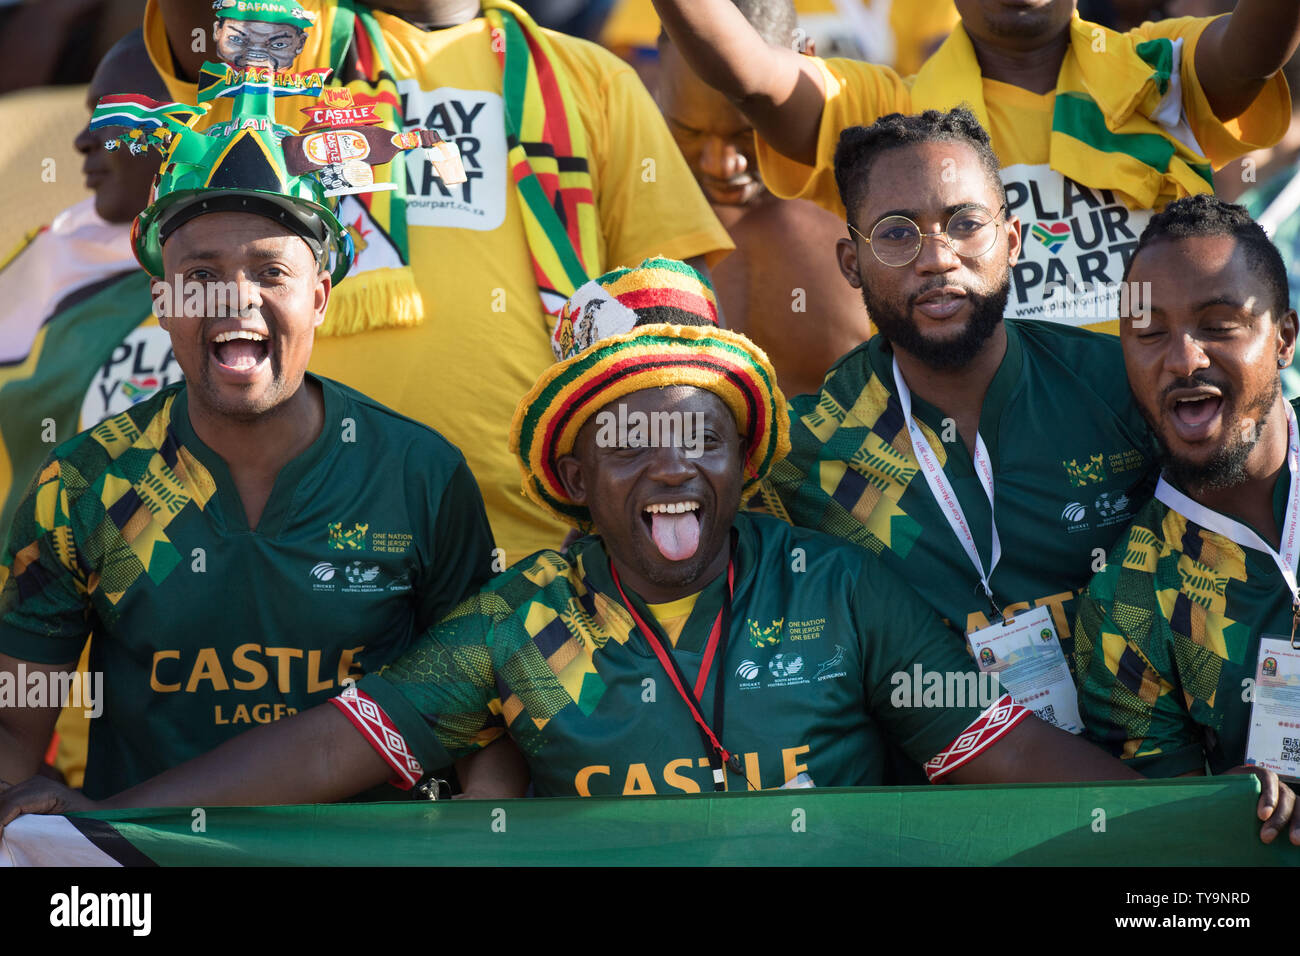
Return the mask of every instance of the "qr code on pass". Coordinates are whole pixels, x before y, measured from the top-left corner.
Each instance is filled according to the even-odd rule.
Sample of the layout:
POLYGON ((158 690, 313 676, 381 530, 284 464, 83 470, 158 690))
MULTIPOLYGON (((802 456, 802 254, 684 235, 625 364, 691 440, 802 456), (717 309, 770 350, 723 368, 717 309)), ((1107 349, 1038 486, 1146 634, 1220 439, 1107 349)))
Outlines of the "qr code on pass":
POLYGON ((1049 704, 1034 712, 1037 717, 1042 720, 1053 725, 1058 725, 1054 710, 1054 705, 1049 704))
POLYGON ((1300 738, 1283 737, 1281 757, 1282 761, 1300 761, 1300 738))

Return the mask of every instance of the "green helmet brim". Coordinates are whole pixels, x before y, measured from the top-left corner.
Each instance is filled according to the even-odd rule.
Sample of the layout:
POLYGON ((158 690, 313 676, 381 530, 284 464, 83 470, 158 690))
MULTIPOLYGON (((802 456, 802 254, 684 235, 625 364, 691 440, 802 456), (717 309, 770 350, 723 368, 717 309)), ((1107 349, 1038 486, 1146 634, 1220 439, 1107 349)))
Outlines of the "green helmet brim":
POLYGON ((135 250, 138 261, 151 276, 163 278, 162 246, 177 228, 200 216, 221 212, 243 212, 261 216, 278 223, 303 239, 313 251, 317 260, 330 270, 331 280, 335 285, 343 280, 351 264, 353 251, 351 238, 333 213, 322 205, 287 195, 258 190, 220 189, 194 189, 169 193, 140 214, 135 225, 135 250))

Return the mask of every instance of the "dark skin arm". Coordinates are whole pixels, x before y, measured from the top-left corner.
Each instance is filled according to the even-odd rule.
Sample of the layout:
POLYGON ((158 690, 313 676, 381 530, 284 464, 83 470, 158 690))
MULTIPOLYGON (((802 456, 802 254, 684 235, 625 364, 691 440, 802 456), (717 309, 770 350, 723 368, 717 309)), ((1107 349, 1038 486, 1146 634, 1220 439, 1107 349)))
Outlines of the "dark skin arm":
MULTIPOLYGON (((335 706, 324 704, 292 717, 256 728, 202 755, 98 803, 40 776, 14 786, 0 782, 0 830, 22 813, 51 813, 161 806, 247 806, 336 802, 388 781, 392 772, 386 763, 335 706)), ((527 767, 518 749, 508 740, 495 742, 479 753, 456 763, 468 798, 495 798, 523 796, 528 784, 527 767)))
POLYGON ((752 123, 757 134, 781 154, 808 165, 815 163, 818 132, 826 96, 823 78, 813 61, 789 48, 768 45, 730 0, 654 0, 654 5, 671 39, 694 72, 733 102, 752 123))
POLYGON ((485 748, 457 761, 456 768, 463 790, 460 799, 493 799, 519 797, 525 797, 531 779, 529 769, 523 754, 508 735, 504 734, 485 748))
MULTIPOLYGON (((1032 716, 1023 720, 983 753, 941 778, 943 782, 959 784, 1053 782, 1144 779, 1137 772, 1083 739, 1051 726, 1032 716)), ((1237 767, 1229 773, 1254 773, 1261 781, 1262 791, 1256 814, 1263 823, 1260 833, 1261 842, 1270 843, 1290 825, 1290 841, 1300 847, 1300 814, 1294 814, 1296 795, 1271 771, 1253 767, 1237 767)))
POLYGON ((1300 5, 1291 0, 1239 0, 1232 14, 1213 23, 1202 34, 1196 50, 1195 67, 1210 106, 1221 121, 1227 121, 1241 115, 1264 88, 1265 83, 1289 60, 1300 44, 1300 5))
MULTIPOLYGON (((40 708, 23 706, 0 708, 0 780, 23 780, 39 772, 61 708, 56 705, 40 708)), ((38 672, 49 674, 75 670, 76 660, 63 665, 46 665, 20 661, 7 655, 0 654, 0 673, 17 674, 17 667, 22 662, 28 675, 38 672)))

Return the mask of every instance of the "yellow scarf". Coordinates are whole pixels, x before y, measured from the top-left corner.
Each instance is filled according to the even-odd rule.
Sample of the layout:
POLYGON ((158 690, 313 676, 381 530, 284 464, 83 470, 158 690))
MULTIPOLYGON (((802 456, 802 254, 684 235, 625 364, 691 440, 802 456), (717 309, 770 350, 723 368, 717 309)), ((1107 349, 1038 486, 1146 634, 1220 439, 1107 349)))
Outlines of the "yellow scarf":
MULTIPOLYGON (((1174 126, 1181 116, 1181 98, 1170 94, 1180 87, 1174 43, 1166 37, 1145 41, 1084 21, 1076 13, 1071 24, 1070 43, 1058 77, 1049 153, 1050 167, 1085 187, 1114 190, 1132 208, 1157 208, 1174 199, 1213 191, 1212 169, 1207 158, 1175 138, 1168 127, 1152 118, 1158 116, 1174 126)), ((989 119, 984 101, 980 70, 971 41, 960 23, 917 75, 911 93, 913 110, 948 109, 965 104, 988 129, 989 119)))

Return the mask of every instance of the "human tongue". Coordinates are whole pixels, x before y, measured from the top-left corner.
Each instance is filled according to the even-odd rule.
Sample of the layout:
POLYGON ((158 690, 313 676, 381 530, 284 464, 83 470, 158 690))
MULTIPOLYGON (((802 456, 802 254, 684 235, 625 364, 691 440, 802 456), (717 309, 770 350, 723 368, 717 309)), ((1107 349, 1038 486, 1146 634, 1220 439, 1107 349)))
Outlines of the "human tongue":
POLYGON ((651 516, 652 536, 662 555, 670 561, 681 561, 692 557, 698 548, 700 528, 698 514, 695 510, 677 514, 655 513, 651 516))
POLYGON ((226 342, 220 343, 216 346, 216 358, 222 365, 237 369, 248 369, 257 365, 267 353, 267 346, 265 342, 257 342, 247 339, 234 339, 226 342))

